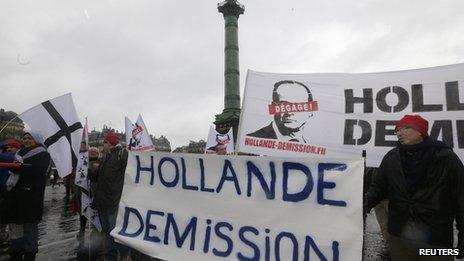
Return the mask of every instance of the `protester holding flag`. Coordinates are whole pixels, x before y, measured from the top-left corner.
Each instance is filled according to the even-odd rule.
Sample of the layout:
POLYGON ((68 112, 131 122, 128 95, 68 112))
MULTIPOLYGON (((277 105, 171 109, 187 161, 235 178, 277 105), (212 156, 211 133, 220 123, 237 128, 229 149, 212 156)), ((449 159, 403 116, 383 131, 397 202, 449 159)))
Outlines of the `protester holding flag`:
POLYGON ((119 144, 120 140, 117 135, 110 133, 105 136, 104 141, 103 151, 105 155, 101 162, 100 168, 98 172, 98 178, 97 189, 95 192, 94 204, 98 210, 102 227, 102 231, 106 237, 105 242, 105 254, 106 260, 117 260, 119 250, 120 258, 127 258, 130 254, 130 250, 128 247, 115 243, 113 238, 110 235, 111 230, 115 227, 119 203, 121 196, 124 183, 124 176, 128 155, 126 150, 119 144))
POLYGON ((35 256, 38 251, 38 222, 42 219, 44 194, 46 178, 46 174, 50 165, 50 156, 43 144, 43 139, 40 134, 33 132, 28 132, 23 135, 23 143, 25 147, 18 152, 24 163, 20 168, 12 170, 14 173, 19 174, 19 179, 9 195, 12 204, 9 210, 2 215, 2 222, 10 223, 10 255, 12 260, 35 260, 35 256))
MULTIPOLYGON (((386 154, 367 193, 364 207, 367 214, 373 206, 385 199, 389 199, 388 222, 389 242, 392 260, 423 260, 418 254, 420 248, 442 248, 449 249, 453 248, 453 223, 455 219, 458 231, 458 246, 461 259, 464 254, 464 166, 458 157, 449 146, 442 142, 434 140, 428 136, 428 121, 418 115, 406 115, 396 123, 395 132, 399 141, 398 146, 386 154)), ((432 260, 454 260, 454 256, 437 256, 432 260)))

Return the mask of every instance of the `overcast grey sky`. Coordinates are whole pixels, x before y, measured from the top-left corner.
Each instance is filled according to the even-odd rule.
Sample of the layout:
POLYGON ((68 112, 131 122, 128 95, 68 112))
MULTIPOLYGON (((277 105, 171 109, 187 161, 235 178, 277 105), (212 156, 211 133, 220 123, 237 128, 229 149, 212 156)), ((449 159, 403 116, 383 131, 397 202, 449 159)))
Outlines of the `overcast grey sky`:
MULTIPOLYGON (((167 136, 173 148, 187 144, 189 140, 207 139, 207 134, 216 114, 222 112, 224 89, 224 22, 221 14, 217 12, 217 1, 205 0, 194 1, 146 0, 123 1, 119 0, 1 0, 0 5, 0 107, 20 113, 46 100, 71 92, 80 118, 88 117, 90 128, 100 130, 104 123, 124 132, 124 115, 134 120, 141 113, 151 134, 167 136)), ((247 69, 267 72, 288 73, 338 72, 368 72, 398 70, 427 67, 464 62, 464 0, 353 0, 242 0, 246 13, 239 18, 239 33, 241 88, 242 96, 247 69)))

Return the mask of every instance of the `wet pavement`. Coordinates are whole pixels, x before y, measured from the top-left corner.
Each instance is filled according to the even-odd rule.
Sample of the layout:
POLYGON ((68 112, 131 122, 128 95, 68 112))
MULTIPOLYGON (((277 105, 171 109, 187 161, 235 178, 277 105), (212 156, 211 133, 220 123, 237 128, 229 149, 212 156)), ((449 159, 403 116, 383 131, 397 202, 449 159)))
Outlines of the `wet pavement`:
MULTIPOLYGON (((39 224, 39 251, 36 257, 36 260, 74 260, 76 257, 78 245, 77 236, 79 229, 79 223, 78 216, 72 214, 70 202, 65 200, 65 187, 62 185, 53 187, 47 186, 45 191, 43 220, 39 224)), ((0 260, 8 260, 7 248, 3 247, 2 246, 0 260)))
MULTIPOLYGON (((72 215, 71 205, 69 201, 64 200, 65 194, 65 189, 63 185, 53 187, 47 186, 45 191, 44 208, 44 214, 42 222, 39 223, 39 251, 36 260, 75 260, 77 255, 79 245, 77 238, 79 230, 79 222, 78 215, 72 215)), ((371 213, 367 218, 366 223, 364 251, 363 256, 363 260, 368 261, 379 261, 383 259, 379 255, 384 249, 384 243, 381 236, 379 227, 375 218, 375 214, 371 213)), ((3 245, 0 249, 0 261, 4 260, 8 260, 7 247, 3 245)), ((88 228, 85 238, 89 239, 90 231, 88 228)), ((134 261, 139 258, 133 258, 134 261)))

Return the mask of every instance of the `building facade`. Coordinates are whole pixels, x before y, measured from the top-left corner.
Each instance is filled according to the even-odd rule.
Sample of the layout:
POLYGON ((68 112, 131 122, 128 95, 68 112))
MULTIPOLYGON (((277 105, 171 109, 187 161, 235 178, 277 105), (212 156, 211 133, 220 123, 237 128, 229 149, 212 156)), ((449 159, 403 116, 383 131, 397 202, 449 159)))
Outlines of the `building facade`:
POLYGON ((202 140, 197 141, 199 142, 191 141, 190 141, 188 145, 184 146, 178 147, 172 152, 176 153, 192 153, 201 154, 205 153, 206 141, 202 140))

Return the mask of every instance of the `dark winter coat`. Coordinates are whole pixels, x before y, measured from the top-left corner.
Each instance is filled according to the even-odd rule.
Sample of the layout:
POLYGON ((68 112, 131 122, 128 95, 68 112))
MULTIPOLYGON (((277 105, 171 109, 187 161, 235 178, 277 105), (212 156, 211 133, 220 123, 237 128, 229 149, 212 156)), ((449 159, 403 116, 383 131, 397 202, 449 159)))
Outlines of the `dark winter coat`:
POLYGON ((388 230, 390 234, 400 237, 405 237, 406 226, 418 228, 413 232, 421 234, 424 242, 433 245, 447 247, 453 247, 453 222, 456 218, 459 234, 459 241, 463 243, 464 233, 464 166, 453 150, 441 142, 432 140, 427 138, 423 143, 419 144, 422 162, 416 162, 412 160, 404 161, 404 150, 401 149, 401 145, 388 152, 383 159, 381 164, 367 193, 364 206, 367 212, 385 198, 389 200, 388 217, 388 230))
POLYGON ((9 203, 8 210, 2 213, 2 223, 14 223, 19 224, 39 222, 42 218, 43 212, 44 193, 46 181, 46 175, 50 165, 50 154, 42 147, 38 146, 33 148, 23 148, 17 154, 22 157, 25 165, 12 171, 20 175, 18 182, 12 190, 7 193, 8 205, 9 203))
POLYGON ((102 160, 98 173, 98 177, 97 188, 95 192, 94 204, 98 210, 118 206, 121 196, 124 183, 124 177, 128 154, 126 150, 120 146, 115 146, 110 151, 102 160))
MULTIPOLYGON (((0 168, 0 193, 4 193, 6 190, 6 183, 10 174, 10 170, 7 168, 0 168)), ((6 153, 0 153, 0 162, 9 163, 14 162, 15 158, 14 154, 6 153)))

